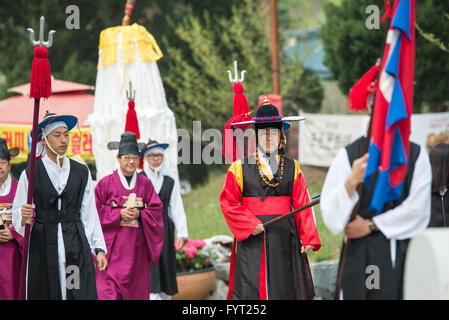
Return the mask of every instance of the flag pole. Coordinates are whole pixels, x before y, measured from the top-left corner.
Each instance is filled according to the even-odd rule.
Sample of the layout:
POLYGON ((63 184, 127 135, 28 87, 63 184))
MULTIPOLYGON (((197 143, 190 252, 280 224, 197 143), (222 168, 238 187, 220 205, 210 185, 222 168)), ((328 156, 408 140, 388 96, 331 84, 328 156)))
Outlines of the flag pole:
MULTIPOLYGON (((51 72, 49 62, 47 58, 48 52, 47 48, 52 46, 54 30, 49 31, 48 37, 48 41, 44 41, 43 37, 45 18, 42 16, 40 20, 39 41, 34 40, 34 30, 30 28, 26 30, 30 32, 30 41, 34 47, 34 56, 31 73, 30 90, 30 98, 34 98, 34 105, 31 147, 29 161, 29 174, 28 176, 29 182, 27 194, 27 204, 33 204, 34 178, 36 158, 36 148, 38 133, 38 123, 40 103, 40 97, 48 98, 51 94, 51 72)), ((26 300, 26 282, 27 274, 28 254, 31 223, 31 219, 26 219, 25 224, 25 229, 23 249, 23 254, 20 279, 19 296, 20 300, 26 300)))
POLYGON ((270 10, 271 44, 272 68, 272 77, 273 93, 280 95, 280 76, 279 57, 278 30, 277 7, 277 0, 270 0, 270 10))

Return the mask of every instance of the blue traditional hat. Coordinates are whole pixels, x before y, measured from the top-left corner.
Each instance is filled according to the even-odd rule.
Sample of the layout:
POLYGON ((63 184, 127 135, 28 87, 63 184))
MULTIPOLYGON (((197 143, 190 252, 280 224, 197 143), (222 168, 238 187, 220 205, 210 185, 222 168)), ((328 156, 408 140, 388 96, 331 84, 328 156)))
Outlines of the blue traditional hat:
POLYGON ((156 148, 160 148, 164 150, 168 148, 169 146, 169 144, 165 143, 159 143, 155 140, 153 140, 149 139, 148 143, 146 144, 144 149, 141 153, 140 155, 143 156, 147 153, 156 148))
MULTIPOLYGON (((42 121, 39 123, 37 133, 37 141, 39 142, 42 140, 43 132, 46 127, 52 123, 61 122, 61 121, 65 123, 67 127, 68 131, 69 131, 75 127, 78 121, 78 120, 75 116, 67 115, 62 115, 58 116, 58 115, 54 113, 49 113, 48 110, 42 121)), ((32 136, 32 130, 29 135, 32 136)))

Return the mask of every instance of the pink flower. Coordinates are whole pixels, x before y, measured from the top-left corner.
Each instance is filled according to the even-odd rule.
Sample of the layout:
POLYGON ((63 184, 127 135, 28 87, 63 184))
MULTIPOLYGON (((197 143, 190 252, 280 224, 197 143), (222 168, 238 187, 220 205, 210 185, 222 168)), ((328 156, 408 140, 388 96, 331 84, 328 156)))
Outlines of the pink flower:
POLYGON ((197 248, 191 245, 186 244, 184 247, 185 249, 185 253, 188 258, 192 259, 196 255, 198 251, 197 248))
POLYGON ((209 259, 211 258, 206 258, 204 262, 205 265, 209 264, 211 260, 209 259))
POLYGON ((192 245, 196 247, 198 249, 202 248, 206 245, 205 241, 201 240, 191 240, 192 245))

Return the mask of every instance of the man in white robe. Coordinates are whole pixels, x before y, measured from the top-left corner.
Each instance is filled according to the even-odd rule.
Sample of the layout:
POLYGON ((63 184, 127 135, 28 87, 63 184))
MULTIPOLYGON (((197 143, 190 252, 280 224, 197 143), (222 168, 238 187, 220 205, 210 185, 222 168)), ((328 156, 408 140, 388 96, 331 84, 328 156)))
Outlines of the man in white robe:
POLYGON ((70 116, 59 116, 48 113, 38 127, 38 140, 43 146, 43 157, 36 161, 35 185, 32 204, 27 204, 28 178, 28 171, 24 170, 21 175, 13 205, 13 226, 23 236, 26 219, 33 218, 30 240, 29 258, 27 273, 27 299, 97 299, 93 254, 97 256, 98 266, 104 270, 108 265, 105 257, 106 247, 96 207, 93 183, 88 168, 70 159, 65 156, 69 141, 69 131, 77 124, 77 118, 70 116), (52 197, 50 202, 46 200, 52 197))
MULTIPOLYGON (((409 160, 402 196, 399 200, 386 204, 381 213, 377 215, 367 208, 372 196, 372 187, 368 190, 364 185, 359 209, 356 219, 348 223, 351 214, 360 197, 356 189, 358 184, 363 182, 367 162, 368 154, 362 155, 363 145, 366 137, 362 137, 351 144, 339 150, 329 169, 322 189, 320 206, 324 222, 328 229, 335 234, 345 231, 345 241, 351 239, 343 269, 342 286, 340 294, 340 299, 402 299, 403 269, 409 240, 427 227, 430 217, 431 173, 431 168, 429 158, 426 152, 417 145, 411 142, 409 160)), ((370 180, 375 183, 377 176, 370 180)))
POLYGON ((180 192, 179 183, 173 179, 169 177, 167 165, 164 161, 164 151, 168 148, 168 144, 160 143, 151 139, 143 152, 144 158, 144 169, 141 173, 149 178, 164 205, 163 217, 164 219, 164 244, 159 262, 157 267, 151 266, 151 289, 150 300, 169 300, 173 295, 177 293, 176 272, 176 261, 175 250, 181 249, 188 237, 188 233, 186 217, 180 192), (174 228, 177 233, 175 244, 174 239, 174 228))

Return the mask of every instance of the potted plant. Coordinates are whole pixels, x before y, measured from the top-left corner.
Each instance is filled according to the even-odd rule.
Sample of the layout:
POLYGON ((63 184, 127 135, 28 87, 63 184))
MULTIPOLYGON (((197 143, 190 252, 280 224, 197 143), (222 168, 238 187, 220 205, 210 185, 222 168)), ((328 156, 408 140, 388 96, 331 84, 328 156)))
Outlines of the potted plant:
POLYGON ((219 256, 213 252, 211 248, 203 249, 206 244, 203 240, 193 240, 189 239, 181 249, 176 248, 177 272, 178 293, 171 298, 175 300, 201 300, 205 299, 213 287, 215 279, 215 272, 212 261, 219 256))

